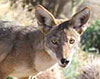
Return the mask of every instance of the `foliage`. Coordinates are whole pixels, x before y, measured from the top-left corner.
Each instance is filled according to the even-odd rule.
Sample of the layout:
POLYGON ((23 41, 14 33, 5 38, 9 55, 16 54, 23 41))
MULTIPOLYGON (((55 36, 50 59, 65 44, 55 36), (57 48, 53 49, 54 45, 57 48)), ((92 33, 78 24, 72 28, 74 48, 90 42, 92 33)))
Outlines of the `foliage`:
POLYGON ((81 42, 84 50, 87 51, 91 52, 92 51, 97 52, 98 49, 100 52, 100 20, 96 20, 95 22, 94 20, 94 23, 90 25, 90 26, 83 35, 82 38, 81 42))

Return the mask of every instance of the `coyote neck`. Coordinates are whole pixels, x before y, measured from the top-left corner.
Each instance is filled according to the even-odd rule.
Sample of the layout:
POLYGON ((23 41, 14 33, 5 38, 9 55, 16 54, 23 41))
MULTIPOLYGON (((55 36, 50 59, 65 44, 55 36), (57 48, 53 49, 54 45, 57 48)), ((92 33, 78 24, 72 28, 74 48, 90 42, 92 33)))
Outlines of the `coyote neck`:
POLYGON ((44 49, 44 35, 41 31, 37 30, 29 32, 28 33, 27 35, 29 40, 28 41, 32 44, 33 50, 37 52, 37 51, 40 52, 38 51, 43 51, 44 49))

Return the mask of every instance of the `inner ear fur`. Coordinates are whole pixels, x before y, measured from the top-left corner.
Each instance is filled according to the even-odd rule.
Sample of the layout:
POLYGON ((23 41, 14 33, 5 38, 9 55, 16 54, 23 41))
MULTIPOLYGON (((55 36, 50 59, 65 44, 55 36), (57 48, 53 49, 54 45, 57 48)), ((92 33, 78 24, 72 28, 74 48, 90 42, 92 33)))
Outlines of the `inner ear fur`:
POLYGON ((57 24, 55 17, 46 9, 43 7, 43 6, 39 5, 35 7, 35 15, 37 19, 38 26, 40 27, 47 32, 48 31, 51 29, 49 28, 53 28, 51 27, 57 24))

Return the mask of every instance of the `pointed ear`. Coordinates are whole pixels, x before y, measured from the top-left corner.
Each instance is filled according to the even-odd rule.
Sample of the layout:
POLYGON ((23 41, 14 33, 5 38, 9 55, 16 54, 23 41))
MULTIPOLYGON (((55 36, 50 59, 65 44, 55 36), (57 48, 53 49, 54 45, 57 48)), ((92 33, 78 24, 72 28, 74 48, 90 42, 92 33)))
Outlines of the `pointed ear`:
POLYGON ((52 27, 53 26, 57 23, 56 22, 54 16, 47 10, 43 7, 44 6, 39 5, 37 7, 36 5, 35 11, 35 15, 37 19, 38 25, 41 29, 42 28, 43 33, 44 32, 48 32, 52 27))
POLYGON ((71 20, 71 24, 76 31, 80 34, 82 34, 86 29, 88 27, 83 25, 86 24, 90 17, 91 12, 90 9, 91 8, 86 7, 85 8, 74 15, 71 20))

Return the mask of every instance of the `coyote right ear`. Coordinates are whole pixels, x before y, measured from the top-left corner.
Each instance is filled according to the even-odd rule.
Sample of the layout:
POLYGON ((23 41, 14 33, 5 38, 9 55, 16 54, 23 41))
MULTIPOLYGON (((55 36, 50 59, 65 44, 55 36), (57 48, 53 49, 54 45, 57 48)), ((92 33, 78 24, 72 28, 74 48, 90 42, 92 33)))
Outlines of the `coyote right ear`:
POLYGON ((90 17, 91 11, 89 7, 85 7, 85 8, 78 12, 72 17, 71 22, 72 25, 75 30, 80 34, 82 34, 86 29, 88 27, 83 25, 86 24, 88 21, 90 17))
POLYGON ((52 27, 53 26, 57 23, 56 22, 54 16, 47 10, 43 7, 44 6, 39 5, 37 7, 36 5, 35 11, 36 19, 37 17, 38 26, 42 26, 41 27, 43 31, 44 32, 48 32, 52 27))

